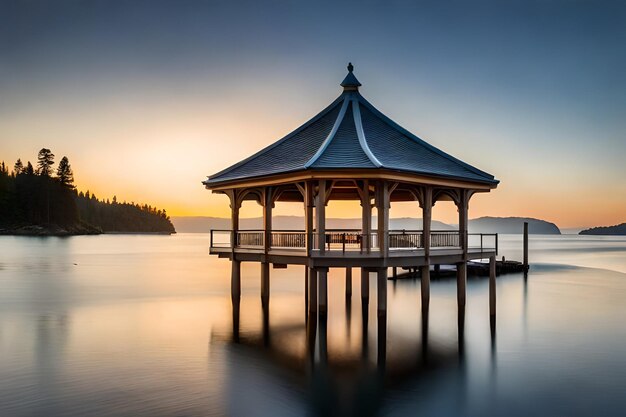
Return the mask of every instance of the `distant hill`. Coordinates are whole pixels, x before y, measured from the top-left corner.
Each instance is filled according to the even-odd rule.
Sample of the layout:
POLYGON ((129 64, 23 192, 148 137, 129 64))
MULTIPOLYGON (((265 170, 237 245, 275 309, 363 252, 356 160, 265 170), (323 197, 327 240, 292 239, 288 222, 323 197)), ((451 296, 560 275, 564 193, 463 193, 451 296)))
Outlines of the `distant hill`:
MULTIPOLYGON (((213 217, 198 216, 196 217, 174 217, 170 218, 178 233, 207 233, 212 229, 230 229, 230 219, 213 217)), ((275 216, 273 219, 273 228, 285 230, 304 230, 304 218, 301 216, 275 216)), ((361 229, 361 218, 340 219, 334 218, 328 218, 326 227, 329 229, 361 229)), ((390 219, 390 228, 395 229, 418 230, 422 228, 422 220, 415 218, 399 218, 395 219, 390 219)), ((240 219, 240 229, 258 229, 262 228, 262 217, 255 218, 246 218, 240 219)), ((437 221, 433 221, 431 226, 433 230, 454 230, 457 226, 453 226, 437 221)), ((375 228, 376 222, 376 217, 374 217, 372 223, 375 228)))
POLYGON ((581 235, 626 235, 626 223, 622 223, 622 224, 611 226, 590 228, 590 229, 583 230, 578 233, 581 235))
POLYGON ((561 234, 559 228, 553 223, 542 220, 532 218, 510 217, 483 217, 469 220, 468 228, 470 233, 491 233, 514 234, 519 234, 523 233, 523 223, 528 221, 529 234, 561 234))

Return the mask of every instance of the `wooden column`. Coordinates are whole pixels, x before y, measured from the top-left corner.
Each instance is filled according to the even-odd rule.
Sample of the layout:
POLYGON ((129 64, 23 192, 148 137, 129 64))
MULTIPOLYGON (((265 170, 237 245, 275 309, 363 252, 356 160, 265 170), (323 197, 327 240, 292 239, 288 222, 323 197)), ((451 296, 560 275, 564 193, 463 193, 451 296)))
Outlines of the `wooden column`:
POLYGON ((318 281, 319 313, 325 315, 327 312, 328 295, 327 284, 327 278, 328 268, 318 268, 318 281))
POLYGON ((234 260, 234 258, 231 262, 232 266, 231 279, 231 297, 233 304, 239 303, 241 295, 241 282, 240 265, 240 261, 234 260))
POLYGON ((318 306, 318 300, 317 296, 318 294, 317 271, 315 268, 309 268, 308 281, 308 293, 309 299, 308 303, 309 313, 311 315, 317 312, 318 306))
POLYGON ((468 215, 468 190, 461 190, 460 200, 457 206, 459 215, 459 240, 460 246, 463 252, 463 259, 467 261, 467 237, 468 215))
POLYGON ((381 268, 377 270, 377 305, 378 315, 386 315, 387 311, 387 268, 381 268))
POLYGON ((264 249, 266 254, 268 253, 271 247, 272 219, 272 209, 274 205, 272 187, 266 187, 264 191, 263 198, 263 218, 264 240, 264 249))
POLYGON ((236 201, 236 197, 234 191, 231 198, 231 248, 234 254, 234 250, 237 246, 237 235, 239 228, 239 216, 240 204, 236 201))
POLYGON ((362 299, 368 300, 369 298, 369 271, 365 268, 361 268, 361 295, 362 299))
POLYGON ((377 234, 379 250, 382 257, 388 257, 388 242, 389 220, 389 212, 390 204, 388 188, 388 181, 379 181, 377 184, 376 207, 377 205, 377 221, 378 225, 377 230, 377 234))
POLYGON ((369 253, 371 249, 371 225, 372 211, 369 187, 369 183, 366 179, 363 182, 363 187, 360 191, 362 211, 362 225, 363 241, 362 246, 365 252, 369 253))
POLYGON ((423 194, 422 208, 423 232, 423 241, 425 264, 421 269, 421 288, 422 310, 428 310, 430 297, 430 257, 431 235, 432 211, 433 204, 432 197, 432 188, 426 187, 423 194))
POLYGON ((489 298, 490 316, 495 316, 496 312, 496 260, 494 255, 489 258, 489 298))
POLYGON ((313 214, 313 209, 315 205, 314 198, 314 188, 312 182, 306 182, 305 185, 304 208, 305 212, 305 222, 306 244, 306 248, 307 254, 309 257, 313 248, 313 231, 314 227, 313 214))
POLYGON ((346 298, 351 298, 352 294, 352 268, 347 266, 346 271, 345 288, 345 292, 346 298))
POLYGON ((325 238, 325 217, 326 195, 326 180, 319 180, 318 191, 316 202, 317 244, 320 254, 323 255, 326 249, 325 238))

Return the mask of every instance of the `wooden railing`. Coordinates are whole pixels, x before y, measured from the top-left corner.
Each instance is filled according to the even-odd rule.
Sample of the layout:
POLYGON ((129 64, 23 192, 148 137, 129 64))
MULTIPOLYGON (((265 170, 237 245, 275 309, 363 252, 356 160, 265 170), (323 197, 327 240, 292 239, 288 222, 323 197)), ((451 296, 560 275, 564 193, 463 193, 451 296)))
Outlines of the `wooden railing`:
POLYGON ((261 230, 252 230, 248 231, 237 231, 237 247, 245 247, 249 248, 264 247, 264 240, 265 232, 261 230))
MULTIPOLYGON (((369 234, 364 234, 358 229, 332 229, 325 232, 324 246, 326 250, 362 251, 368 247, 372 250, 377 251, 379 247, 378 242, 378 235, 376 230, 369 234)), ((424 247, 423 230, 393 230, 388 232, 387 239, 389 249, 419 249, 424 247)), ((279 230, 271 232, 271 248, 300 249, 306 249, 306 233, 302 231, 279 230)), ((263 249, 265 232, 261 230, 246 230, 237 232, 235 237, 236 247, 256 249, 263 249)), ((459 248, 461 240, 459 231, 431 231, 431 248, 459 248)), ((498 234, 468 234, 468 248, 477 250, 498 252, 498 234)), ((210 230, 210 248, 231 248, 232 232, 228 230, 210 230)), ((319 235, 313 231, 313 249, 319 249, 319 235)))
POLYGON ((432 231, 431 234, 430 244, 431 248, 446 247, 460 247, 460 235, 459 231, 432 231))
POLYGON ((271 247, 276 248, 295 248, 306 249, 306 233, 297 231, 273 231, 271 235, 271 247))
POLYGON ((399 231, 395 230, 389 232, 388 239, 390 249, 416 249, 423 248, 423 232, 414 230, 405 230, 399 231))
POLYGON ((468 249, 476 249, 480 248, 480 252, 489 251, 495 251, 496 255, 498 254, 498 233, 469 233, 468 236, 468 249))

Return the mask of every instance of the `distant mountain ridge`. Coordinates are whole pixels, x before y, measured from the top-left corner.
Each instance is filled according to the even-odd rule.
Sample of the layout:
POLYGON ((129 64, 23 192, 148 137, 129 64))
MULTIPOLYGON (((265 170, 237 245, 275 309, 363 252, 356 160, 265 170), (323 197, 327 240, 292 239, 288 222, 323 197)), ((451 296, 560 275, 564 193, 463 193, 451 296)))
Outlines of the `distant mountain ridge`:
POLYGON ((600 227, 596 227, 580 231, 579 234, 582 235, 626 235, 626 223, 622 223, 617 225, 611 226, 600 227))
MULTIPOLYGON (((523 221, 529 221, 529 234, 560 234, 559 228, 552 223, 537 219, 513 217, 505 218, 483 217, 470 220, 468 225, 469 233, 502 233, 519 234, 523 232, 523 221)), ((230 229, 230 219, 214 217, 198 216, 194 217, 171 217, 178 233, 207 233, 212 229, 230 229)), ((304 218, 300 216, 274 216, 273 221, 273 227, 277 230, 304 230, 304 218)), ((399 230, 422 230, 422 219, 418 218, 403 217, 390 219, 390 229, 399 230)), ((329 218, 326 222, 327 229, 361 229, 361 218, 329 218)), ((240 229, 262 229, 262 217, 240 219, 240 229)), ((431 226, 432 230, 456 230, 459 225, 452 225, 433 220, 431 226)), ((376 216, 371 223, 375 228, 376 222, 376 216)))

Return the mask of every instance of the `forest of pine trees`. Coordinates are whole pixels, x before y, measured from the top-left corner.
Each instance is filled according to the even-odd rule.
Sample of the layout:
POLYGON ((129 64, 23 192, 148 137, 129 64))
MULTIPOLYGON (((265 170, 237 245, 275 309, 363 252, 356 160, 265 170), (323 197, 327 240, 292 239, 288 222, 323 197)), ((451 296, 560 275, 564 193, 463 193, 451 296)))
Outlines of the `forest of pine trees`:
POLYGON ((54 166, 55 155, 48 149, 44 148, 39 151, 35 167, 29 160, 25 166, 21 159, 17 160, 11 170, 3 161, 0 165, 0 234, 95 234, 105 232, 176 233, 165 211, 150 206, 124 202, 120 203, 114 195, 111 201, 99 199, 88 191, 84 193, 76 190, 72 168, 67 157, 62 157, 55 171, 54 166))

